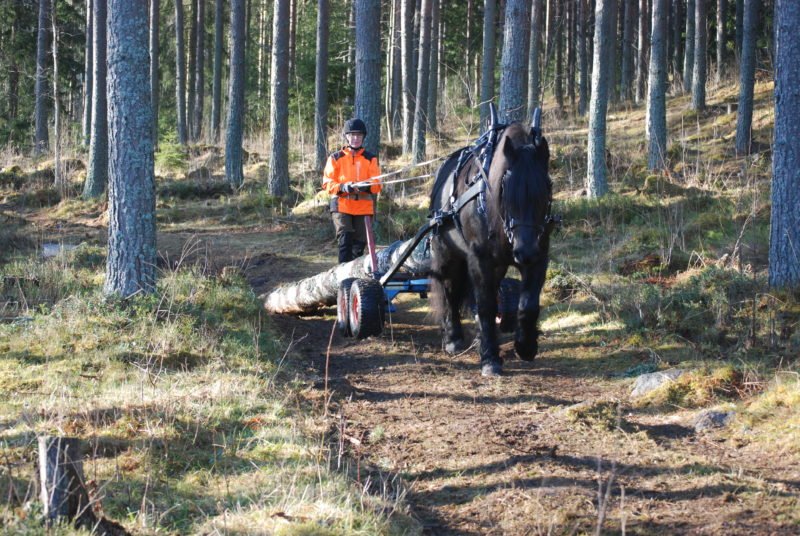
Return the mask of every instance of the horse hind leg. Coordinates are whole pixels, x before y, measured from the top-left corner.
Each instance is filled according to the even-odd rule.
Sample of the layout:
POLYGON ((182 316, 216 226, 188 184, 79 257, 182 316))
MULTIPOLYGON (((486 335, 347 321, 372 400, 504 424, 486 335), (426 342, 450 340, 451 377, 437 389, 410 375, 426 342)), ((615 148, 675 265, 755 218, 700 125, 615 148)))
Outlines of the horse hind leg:
POLYGON ((432 266, 431 275, 431 303, 434 314, 438 319, 441 325, 443 334, 443 345, 446 352, 452 354, 462 351, 465 347, 463 329, 461 322, 460 309, 466 286, 464 281, 465 277, 459 275, 457 270, 453 270, 451 263, 444 262, 437 265, 432 266))

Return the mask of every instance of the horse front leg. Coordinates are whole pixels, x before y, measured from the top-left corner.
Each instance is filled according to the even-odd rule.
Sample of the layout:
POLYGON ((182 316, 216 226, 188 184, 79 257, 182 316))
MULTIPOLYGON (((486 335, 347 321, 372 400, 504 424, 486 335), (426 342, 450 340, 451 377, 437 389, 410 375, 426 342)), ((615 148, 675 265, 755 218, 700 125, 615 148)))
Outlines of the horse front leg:
POLYGON ((540 313, 540 295, 545 279, 548 262, 543 261, 521 269, 522 277, 522 288, 520 296, 518 312, 518 320, 514 340, 515 353, 521 360, 533 361, 538 352, 538 321, 540 313))
POLYGON ((483 254, 473 254, 469 260, 469 271, 474 292, 477 311, 480 343, 479 353, 481 362, 481 371, 483 376, 498 376, 502 371, 502 361, 499 354, 499 345, 496 325, 497 307, 497 284, 494 274, 494 270, 490 262, 490 256, 483 254))

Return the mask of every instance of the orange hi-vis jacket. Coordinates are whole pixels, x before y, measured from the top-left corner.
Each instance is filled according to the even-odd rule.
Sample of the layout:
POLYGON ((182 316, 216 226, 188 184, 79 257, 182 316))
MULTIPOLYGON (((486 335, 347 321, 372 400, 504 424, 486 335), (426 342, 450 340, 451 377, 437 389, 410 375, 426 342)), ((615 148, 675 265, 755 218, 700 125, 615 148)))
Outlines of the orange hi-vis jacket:
POLYGON ((353 215, 373 215, 375 211, 375 195, 381 191, 381 184, 376 180, 370 187, 370 192, 357 192, 346 194, 340 191, 340 185, 349 182, 363 182, 380 175, 380 170, 377 157, 363 148, 355 149, 346 146, 340 150, 334 153, 328 158, 323 175, 323 189, 333 196, 330 208, 332 212, 338 212, 353 215))

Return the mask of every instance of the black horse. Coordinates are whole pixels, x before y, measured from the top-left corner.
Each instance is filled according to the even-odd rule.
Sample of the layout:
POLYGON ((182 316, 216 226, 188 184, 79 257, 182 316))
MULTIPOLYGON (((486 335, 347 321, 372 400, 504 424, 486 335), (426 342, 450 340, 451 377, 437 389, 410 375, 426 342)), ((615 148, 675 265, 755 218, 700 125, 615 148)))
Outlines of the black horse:
POLYGON ((449 214, 431 237, 431 296, 434 313, 442 324, 445 348, 448 353, 457 353, 465 347, 460 314, 469 293, 473 293, 479 324, 481 370, 484 376, 496 376, 502 371, 496 322, 499 284, 512 264, 518 268, 522 277, 514 345, 517 356, 524 360, 533 360, 538 350, 538 319, 540 311, 540 294, 545 278, 548 262, 549 238, 555 222, 550 215, 552 184, 548 174, 549 148, 537 125, 529 128, 519 123, 512 123, 505 128, 494 126, 497 143, 459 150, 451 156, 438 171, 430 202, 431 215, 449 214), (491 164, 485 170, 486 157, 491 157, 491 164))

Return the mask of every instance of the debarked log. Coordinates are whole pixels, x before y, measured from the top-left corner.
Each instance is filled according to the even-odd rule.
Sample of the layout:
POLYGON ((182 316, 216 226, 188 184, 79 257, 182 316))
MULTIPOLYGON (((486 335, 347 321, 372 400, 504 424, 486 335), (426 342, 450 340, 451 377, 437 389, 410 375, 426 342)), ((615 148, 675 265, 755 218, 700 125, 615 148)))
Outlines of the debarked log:
MULTIPOLYGON (((270 313, 287 314, 295 314, 310 313, 322 307, 330 306, 335 304, 340 281, 349 278, 365 278, 370 272, 370 255, 365 255, 352 261, 340 264, 324 272, 295 282, 282 285, 263 295, 265 309, 270 313)), ((403 264, 400 273, 421 277, 427 276, 430 268, 430 255, 427 241, 423 239, 403 264)), ((385 273, 394 265, 413 240, 398 241, 377 252, 377 273, 385 273)))

